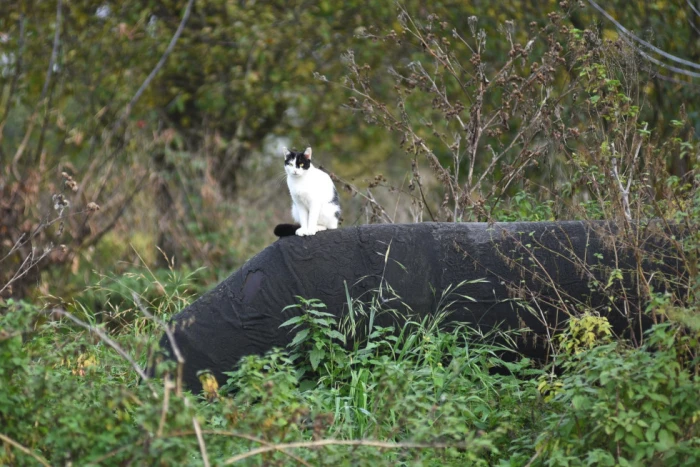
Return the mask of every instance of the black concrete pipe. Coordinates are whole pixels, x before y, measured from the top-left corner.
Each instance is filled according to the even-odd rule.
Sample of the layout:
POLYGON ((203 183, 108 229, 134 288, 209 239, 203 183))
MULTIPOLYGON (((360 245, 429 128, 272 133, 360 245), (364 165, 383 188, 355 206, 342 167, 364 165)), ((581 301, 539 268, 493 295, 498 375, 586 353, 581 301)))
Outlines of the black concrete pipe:
MULTIPOLYGON (((173 318, 175 340, 185 359, 184 379, 187 386, 196 392, 202 388, 195 373, 203 369, 210 369, 221 383, 226 379, 222 372, 233 370, 241 357, 250 354, 261 354, 275 346, 284 347, 294 336, 279 325, 301 311, 297 308, 281 311, 288 305, 297 303, 296 296, 319 299, 327 305, 328 311, 340 316, 347 311, 346 284, 353 298, 389 284, 404 303, 419 315, 435 313, 442 291, 464 281, 485 280, 465 285, 456 292, 472 299, 455 298, 449 320, 488 330, 496 327, 516 329, 526 327, 532 330, 530 337, 518 342, 518 350, 528 356, 543 357, 548 349, 543 338, 547 328, 560 330, 569 312, 593 309, 608 317, 617 333, 638 332, 649 323, 641 322, 636 311, 642 307, 634 280, 640 255, 632 249, 615 247, 614 224, 577 222, 520 222, 516 223, 436 223, 368 225, 321 232, 311 237, 285 236, 266 248, 229 277, 173 318), (624 280, 609 281, 611 269, 623 270, 624 280)), ((643 270, 661 269, 668 274, 680 275, 671 243, 648 233, 646 239, 638 232, 636 236, 643 250, 643 270), (661 261, 649 261, 652 251, 661 261)), ((160 345, 171 353, 170 342, 164 335, 160 345)))

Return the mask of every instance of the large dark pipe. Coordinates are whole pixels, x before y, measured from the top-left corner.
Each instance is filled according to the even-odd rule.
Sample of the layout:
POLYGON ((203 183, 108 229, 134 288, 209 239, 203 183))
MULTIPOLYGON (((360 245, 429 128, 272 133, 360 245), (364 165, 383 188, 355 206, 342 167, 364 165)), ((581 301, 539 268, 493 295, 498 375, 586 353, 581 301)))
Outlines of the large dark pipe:
MULTIPOLYGON (((292 236, 279 239, 250 260, 241 268, 174 317, 174 337, 185 359, 184 381, 194 391, 202 389, 197 377, 198 370, 210 369, 220 382, 226 380, 222 372, 233 370, 240 358, 250 354, 260 354, 276 346, 284 347, 294 336, 279 325, 300 312, 298 308, 283 310, 287 305, 297 303, 297 296, 320 299, 337 317, 347 312, 346 284, 353 298, 389 284, 404 303, 419 315, 435 313, 443 291, 464 281, 484 280, 466 284, 460 288, 452 298, 450 320, 482 329, 530 329, 529 337, 518 342, 518 350, 526 355, 543 358, 548 350, 544 337, 565 323, 569 313, 590 309, 608 317, 616 333, 634 336, 649 324, 640 318, 644 289, 634 279, 640 272, 660 269, 677 277, 682 274, 675 263, 672 245, 640 227, 628 236, 616 235, 614 224, 577 222, 521 222, 517 223, 437 223, 368 225, 321 232, 311 237, 292 236), (621 237, 634 239, 638 248, 622 243, 621 237), (650 261, 652 251, 661 261, 650 261), (621 281, 613 270, 623 271, 621 281)), ((169 340, 164 336, 160 345, 171 352, 169 340)))

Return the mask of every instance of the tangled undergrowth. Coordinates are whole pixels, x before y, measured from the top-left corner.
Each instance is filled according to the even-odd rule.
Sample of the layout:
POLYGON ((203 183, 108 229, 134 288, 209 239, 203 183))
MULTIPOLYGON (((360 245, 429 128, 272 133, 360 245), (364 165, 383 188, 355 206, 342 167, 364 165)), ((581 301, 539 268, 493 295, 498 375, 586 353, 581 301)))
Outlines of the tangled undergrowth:
MULTIPOLYGON (((517 356, 506 335, 483 335, 462 325, 448 332, 439 329, 445 314, 387 327, 371 324, 379 309, 359 310, 353 323, 337 321, 320 301, 299 299, 299 314, 283 326, 301 326, 288 349, 275 349, 262 356, 246 356, 220 389, 211 378, 200 396, 182 391, 173 362, 160 365, 161 378, 140 381, 133 366, 144 367, 152 354, 159 328, 154 321, 182 305, 178 300, 149 301, 136 295, 131 305, 154 320, 133 320, 111 336, 115 345, 135 359, 132 366, 97 334, 73 327, 51 315, 22 302, 7 302, 0 314, 0 423, 5 450, 0 451, 0 462, 13 465, 58 464, 98 465, 147 464, 227 465, 240 462, 246 465, 354 465, 358 463, 377 465, 695 465, 700 459, 700 413, 698 360, 684 360, 684 348, 698 344, 671 324, 658 325, 649 332, 642 348, 634 348, 605 334, 605 318, 589 318, 572 325, 559 339, 558 371, 517 356)), ((185 295, 182 288, 171 293, 185 295)))

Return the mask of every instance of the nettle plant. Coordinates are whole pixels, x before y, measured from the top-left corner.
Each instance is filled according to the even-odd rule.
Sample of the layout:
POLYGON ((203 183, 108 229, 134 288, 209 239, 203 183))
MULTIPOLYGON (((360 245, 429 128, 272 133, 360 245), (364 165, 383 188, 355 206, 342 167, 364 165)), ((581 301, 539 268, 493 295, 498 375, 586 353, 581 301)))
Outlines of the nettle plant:
MULTIPOLYGON (((561 2, 562 11, 549 13, 546 24, 532 23, 524 27, 507 20, 495 35, 480 28, 479 18, 473 16, 454 26, 433 14, 419 20, 402 9, 399 15, 400 28, 384 33, 366 33, 364 38, 406 51, 403 59, 382 72, 357 62, 352 51, 345 54, 348 74, 340 84, 350 92, 348 107, 366 120, 391 132, 406 153, 406 183, 392 183, 382 174, 371 181, 364 196, 370 222, 390 222, 399 202, 393 197, 391 209, 382 207, 370 190, 380 186, 410 201, 409 216, 415 221, 471 221, 562 220, 611 221, 594 225, 606 248, 593 261, 568 254, 588 281, 591 291, 611 298, 600 310, 554 292, 555 303, 547 304, 569 316, 617 312, 637 330, 632 336, 638 346, 644 338, 640 330, 647 313, 656 323, 672 316, 687 316, 695 302, 697 278, 697 235, 692 227, 700 213, 695 207, 698 195, 694 163, 699 149, 681 106, 670 137, 661 141, 660 130, 645 120, 651 106, 646 103, 645 85, 655 72, 624 39, 606 40, 598 30, 570 28, 567 18, 577 6, 561 2), (393 100, 381 99, 378 91, 388 75, 393 80, 393 100), (487 47, 487 41, 505 41, 508 52, 499 56, 497 46, 487 47), (665 309, 645 306, 666 294, 665 309), (649 271, 648 265, 666 265, 665 274, 649 271), (605 256, 615 258, 613 267, 601 265, 605 256), (642 248, 651 243, 659 248, 642 248)), ((556 288, 531 253, 519 264, 528 277, 541 278, 546 287, 556 288)), ((519 245, 532 253, 542 246, 533 238, 530 246, 519 245)), ((520 290, 536 303, 532 290, 520 290)), ((346 189, 358 194, 359 189, 346 183, 346 189)))

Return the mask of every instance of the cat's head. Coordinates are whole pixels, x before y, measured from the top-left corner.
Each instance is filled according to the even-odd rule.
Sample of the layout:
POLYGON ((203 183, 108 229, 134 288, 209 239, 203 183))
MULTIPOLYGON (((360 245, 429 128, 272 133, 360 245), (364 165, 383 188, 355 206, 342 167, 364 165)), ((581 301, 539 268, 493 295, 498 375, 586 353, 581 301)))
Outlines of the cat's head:
POLYGON ((311 158, 312 150, 309 146, 305 151, 301 152, 290 151, 285 147, 282 151, 285 159, 284 166, 286 173, 291 176, 303 176, 311 166, 311 158))

